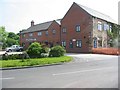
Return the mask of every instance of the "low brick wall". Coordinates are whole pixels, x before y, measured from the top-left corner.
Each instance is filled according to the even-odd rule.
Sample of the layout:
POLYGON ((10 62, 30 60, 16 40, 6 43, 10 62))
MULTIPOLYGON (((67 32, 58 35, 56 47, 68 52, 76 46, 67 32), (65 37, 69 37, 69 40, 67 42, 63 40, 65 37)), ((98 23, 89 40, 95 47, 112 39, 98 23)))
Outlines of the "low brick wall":
POLYGON ((120 55, 120 47, 119 49, 115 48, 92 48, 92 53, 98 54, 102 54, 113 55, 120 55))

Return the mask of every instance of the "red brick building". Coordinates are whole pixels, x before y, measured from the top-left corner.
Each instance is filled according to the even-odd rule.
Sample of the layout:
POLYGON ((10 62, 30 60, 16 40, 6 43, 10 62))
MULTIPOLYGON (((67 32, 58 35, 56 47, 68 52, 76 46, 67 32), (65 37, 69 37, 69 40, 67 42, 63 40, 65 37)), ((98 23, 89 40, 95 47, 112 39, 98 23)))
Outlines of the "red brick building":
POLYGON ((51 47, 55 45, 60 44, 60 26, 59 24, 60 20, 54 20, 52 21, 51 21, 39 24, 34 25, 34 21, 31 21, 31 27, 30 27, 26 30, 21 31, 20 34, 20 45, 24 47, 25 50, 31 43, 35 42, 39 42, 41 44, 45 44, 50 47, 51 47))
POLYGON ((111 32, 111 24, 116 22, 108 16, 98 12, 94 10, 84 6, 74 3, 73 3, 69 10, 61 20, 56 20, 40 24, 34 25, 34 24, 33 20, 31 23, 31 27, 24 31, 21 31, 20 38, 20 43, 21 45, 25 45, 25 48, 27 48, 29 44, 35 41, 42 43, 44 43, 50 46, 53 46, 57 44, 64 46, 67 52, 71 52, 80 53, 78 52, 86 53, 91 52, 92 48, 95 48, 108 47, 108 38, 107 31, 110 30, 111 32), (42 36, 41 34, 42 32, 42 36))

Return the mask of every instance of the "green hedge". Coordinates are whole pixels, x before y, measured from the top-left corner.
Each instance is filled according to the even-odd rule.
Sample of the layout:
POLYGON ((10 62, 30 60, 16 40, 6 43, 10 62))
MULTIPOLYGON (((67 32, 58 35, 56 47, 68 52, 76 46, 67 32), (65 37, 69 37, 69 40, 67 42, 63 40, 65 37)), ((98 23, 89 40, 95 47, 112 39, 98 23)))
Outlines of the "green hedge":
POLYGON ((66 52, 64 48, 60 46, 55 46, 51 48, 49 56, 52 57, 57 57, 64 56, 65 52, 66 52))

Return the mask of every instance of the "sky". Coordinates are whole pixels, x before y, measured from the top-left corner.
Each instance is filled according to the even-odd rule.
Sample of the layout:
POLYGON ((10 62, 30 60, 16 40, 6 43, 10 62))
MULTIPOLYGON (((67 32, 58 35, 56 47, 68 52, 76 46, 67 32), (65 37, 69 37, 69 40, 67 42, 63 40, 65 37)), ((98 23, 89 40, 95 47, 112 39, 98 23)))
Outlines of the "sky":
POLYGON ((75 2, 79 4, 83 5, 98 11, 107 15, 114 19, 117 23, 118 21, 118 3, 120 0, 0 0, 0 26, 4 26, 7 32, 11 32, 18 33, 20 30, 29 28, 31 24, 30 23, 33 19, 35 23, 35 24, 44 23, 42 22, 50 21, 63 18, 66 13, 69 9, 71 5, 75 2))

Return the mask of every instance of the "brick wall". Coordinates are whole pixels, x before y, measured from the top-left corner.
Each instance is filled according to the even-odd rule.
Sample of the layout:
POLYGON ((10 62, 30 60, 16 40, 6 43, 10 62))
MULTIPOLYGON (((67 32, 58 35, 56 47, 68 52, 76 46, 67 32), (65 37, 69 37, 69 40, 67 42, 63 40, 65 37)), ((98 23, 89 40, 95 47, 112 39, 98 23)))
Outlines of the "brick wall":
POLYGON ((91 16, 78 6, 74 3, 69 10, 62 20, 61 23, 62 23, 61 28, 61 41, 66 41, 66 45, 67 43, 66 48, 67 52, 82 52, 86 53, 89 52, 90 48, 88 43, 87 43, 89 40, 89 36, 90 32, 92 32, 93 25, 92 20, 92 16, 91 16), (76 41, 73 42, 73 48, 70 48, 69 46, 70 40, 73 40, 71 39, 82 40, 82 47, 80 48, 76 47, 76 41), (80 25, 81 28, 80 32, 76 32, 75 27, 77 26, 75 25, 80 25), (66 27, 67 31, 67 32, 63 34, 62 32, 62 28, 65 27, 66 27))
MULTIPOLYGON (((55 44, 60 43, 60 27, 58 23, 54 21, 53 22, 48 29, 49 30, 42 30, 34 32, 32 32, 33 34, 34 35, 30 37, 29 34, 31 33, 24 33, 25 37, 24 38, 22 33, 20 36, 20 45, 22 46, 23 43, 25 43, 24 49, 27 49, 30 44, 30 43, 34 42, 45 43, 47 40, 48 44, 50 42, 54 44, 52 45, 57 45, 55 44), (40 32, 42 32, 42 36, 38 36, 38 32, 42 31, 40 32), (54 35, 52 31, 54 29, 55 30, 56 30, 54 35), (46 35, 46 31, 48 31, 48 35, 46 35)), ((50 46, 49 44, 48 46, 50 46)))

